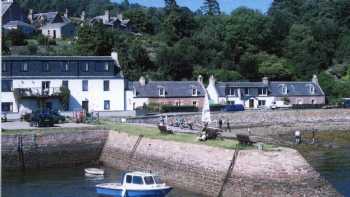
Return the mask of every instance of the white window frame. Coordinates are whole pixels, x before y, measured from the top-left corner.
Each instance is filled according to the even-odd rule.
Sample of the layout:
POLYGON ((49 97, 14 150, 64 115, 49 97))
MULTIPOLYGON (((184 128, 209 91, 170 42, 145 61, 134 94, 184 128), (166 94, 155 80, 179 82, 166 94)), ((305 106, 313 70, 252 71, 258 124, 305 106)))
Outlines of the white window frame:
POLYGON ((250 88, 244 88, 244 91, 245 95, 250 95, 250 88))
POLYGON ((266 106, 266 100, 258 100, 258 106, 266 106), (263 101, 263 105, 262 103, 263 101))
POLYGON ((311 94, 315 94, 315 89, 314 85, 310 85, 309 89, 310 93, 311 94))
POLYGON ((108 71, 109 69, 109 65, 107 61, 104 65, 104 71, 108 71))
POLYGON ((164 97, 165 97, 165 89, 163 87, 159 87, 159 96, 164 97))
POLYGON ((88 72, 89 70, 89 64, 87 62, 85 65, 84 72, 88 72))
POLYGON ((282 88, 282 94, 287 95, 288 91, 288 87, 285 85, 283 85, 282 88))
POLYGON ((193 106, 197 107, 198 103, 196 100, 193 100, 192 103, 193 106))
POLYGON ((198 96, 198 92, 197 88, 192 88, 192 96, 198 96))
POLYGON ((22 66, 22 70, 23 72, 27 72, 28 70, 28 63, 23 63, 22 66))
POLYGON ((268 92, 267 88, 258 88, 258 92, 261 90, 262 91, 261 94, 259 92, 259 96, 267 96, 268 92))

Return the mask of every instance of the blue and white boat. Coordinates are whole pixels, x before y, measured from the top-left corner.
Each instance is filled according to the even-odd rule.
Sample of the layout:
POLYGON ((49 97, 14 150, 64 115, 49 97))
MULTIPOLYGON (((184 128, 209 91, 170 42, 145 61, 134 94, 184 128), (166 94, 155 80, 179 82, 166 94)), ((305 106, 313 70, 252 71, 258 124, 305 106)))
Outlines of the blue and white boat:
POLYGON ((103 195, 125 197, 165 197, 172 189, 172 187, 168 186, 160 180, 159 176, 157 176, 151 173, 139 172, 128 172, 130 173, 125 173, 122 177, 121 183, 105 183, 96 185, 96 191, 99 195, 103 195))

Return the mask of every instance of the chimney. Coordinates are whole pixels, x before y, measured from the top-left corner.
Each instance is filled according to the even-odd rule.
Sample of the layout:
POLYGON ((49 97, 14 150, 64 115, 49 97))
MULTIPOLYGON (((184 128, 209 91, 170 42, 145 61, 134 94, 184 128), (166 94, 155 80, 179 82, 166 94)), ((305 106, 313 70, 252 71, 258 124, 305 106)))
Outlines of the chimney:
POLYGON ((139 82, 141 86, 145 86, 146 84, 146 80, 142 75, 139 80, 139 82))
POLYGON ((105 10, 105 12, 103 18, 103 24, 107 24, 110 20, 110 17, 109 10, 105 10))
POLYGON ((216 80, 214 76, 212 74, 209 79, 209 85, 215 86, 216 82, 216 80))
POLYGON ((32 23, 33 23, 33 9, 29 9, 28 18, 29 22, 32 23))
POLYGON ((203 84, 203 79, 202 75, 199 75, 197 79, 198 82, 202 84, 203 84))
POLYGON ((83 21, 84 23, 85 19, 85 11, 83 10, 81 14, 81 21, 83 21))
POLYGON ((111 57, 116 63, 119 68, 121 68, 119 61, 118 54, 116 51, 112 51, 111 53, 111 57))
POLYGON ((269 83, 269 81, 268 77, 263 77, 262 79, 262 83, 266 85, 270 84, 269 83))
POLYGON ((318 78, 316 74, 314 74, 312 80, 313 83, 317 85, 319 85, 318 78))

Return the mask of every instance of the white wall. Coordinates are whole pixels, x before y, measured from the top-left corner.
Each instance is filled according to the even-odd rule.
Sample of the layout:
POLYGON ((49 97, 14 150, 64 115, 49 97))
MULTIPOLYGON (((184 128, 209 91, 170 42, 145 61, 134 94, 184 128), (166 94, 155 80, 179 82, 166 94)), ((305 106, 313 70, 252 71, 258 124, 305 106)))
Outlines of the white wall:
POLYGON ((149 98, 134 98, 133 101, 134 104, 135 102, 135 108, 139 107, 143 107, 144 104, 148 105, 149 103, 149 98))
POLYGON ((43 35, 48 37, 53 38, 54 34, 53 32, 55 29, 56 33, 56 38, 62 38, 61 32, 61 28, 59 27, 56 28, 52 27, 49 28, 44 26, 42 29, 42 33, 43 35), (48 34, 48 29, 50 32, 50 34, 48 34))
MULTIPOLYGON (((125 106, 124 100, 125 96, 124 89, 124 79, 109 79, 110 86, 109 91, 103 91, 103 83, 104 79, 94 79, 88 80, 88 91, 82 91, 82 79, 66 79, 69 81, 68 84, 70 90, 71 96, 69 103, 70 103, 70 110, 81 109, 82 101, 89 101, 89 111, 121 111, 125 110, 125 106), (110 110, 104 110, 104 100, 110 100, 110 110)), ((35 80, 30 79, 26 80, 13 80, 13 88, 41 88, 42 81, 50 81, 50 88, 59 87, 62 85, 62 79, 58 80, 54 79, 45 79, 35 80)), ((19 112, 18 111, 13 93, 2 93, 1 102, 12 102, 14 103, 13 107, 15 112, 19 112)), ((33 103, 31 104, 27 103, 21 107, 34 105, 33 103)), ((54 102, 53 106, 57 106, 54 102)))
POLYGON ((13 112, 18 112, 17 102, 16 104, 13 92, 1 92, 1 102, 12 102, 13 104, 13 112))
POLYGON ((133 107, 133 101, 134 103, 133 95, 133 91, 131 90, 126 90, 125 93, 125 102, 126 110, 130 111, 133 110, 134 110, 133 107))

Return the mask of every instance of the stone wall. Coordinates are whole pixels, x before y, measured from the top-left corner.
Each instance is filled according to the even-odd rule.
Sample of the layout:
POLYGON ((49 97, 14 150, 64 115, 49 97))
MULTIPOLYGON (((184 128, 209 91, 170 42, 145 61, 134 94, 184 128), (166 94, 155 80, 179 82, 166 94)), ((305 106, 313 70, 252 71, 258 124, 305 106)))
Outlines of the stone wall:
MULTIPOLYGON (((200 145, 143 138, 136 148, 136 152, 131 156, 131 151, 137 140, 137 136, 130 136, 124 133, 120 133, 111 131, 105 146, 102 152, 100 159, 105 165, 124 170, 150 170, 156 172, 171 185, 198 193, 204 196, 217 196, 223 183, 224 178, 230 165, 234 150, 230 150, 211 147, 200 145)), ((236 163, 223 190, 223 195, 228 197, 237 196, 318 196, 340 196, 325 180, 324 182, 320 176, 306 161, 297 151, 287 148, 280 148, 279 150, 269 151, 247 150, 240 151, 236 160, 236 163)))
POLYGON ((71 132, 62 130, 58 131, 52 131, 45 133, 45 131, 40 133, 36 132, 31 133, 21 132, 15 135, 3 134, 1 139, 2 155, 2 169, 21 169, 24 163, 25 168, 57 167, 75 165, 97 161, 108 136, 108 131, 102 130, 72 131, 71 132), (22 138, 23 162, 22 161, 19 149, 19 138, 22 138))

